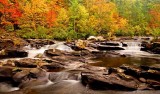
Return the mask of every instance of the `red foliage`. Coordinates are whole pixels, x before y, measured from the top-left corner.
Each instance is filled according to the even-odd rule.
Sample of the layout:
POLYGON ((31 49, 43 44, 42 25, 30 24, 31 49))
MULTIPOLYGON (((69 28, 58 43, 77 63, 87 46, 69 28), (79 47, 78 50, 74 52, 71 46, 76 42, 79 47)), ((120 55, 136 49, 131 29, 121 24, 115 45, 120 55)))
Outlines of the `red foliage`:
POLYGON ((17 18, 18 20, 22 15, 22 14, 19 8, 19 4, 18 1, 14 0, 14 3, 11 4, 7 1, 9 0, 0 0, 0 2, 4 7, 5 8, 1 9, 0 10, 4 15, 10 15, 6 17, 9 17, 4 19, 11 19, 12 21, 10 22, 14 23, 18 23, 18 22, 17 18))
POLYGON ((4 5, 8 5, 8 0, 0 0, 0 3, 4 5))
POLYGON ((54 24, 53 23, 55 22, 57 14, 56 13, 54 10, 50 10, 47 14, 47 16, 46 16, 49 27, 53 26, 54 24))

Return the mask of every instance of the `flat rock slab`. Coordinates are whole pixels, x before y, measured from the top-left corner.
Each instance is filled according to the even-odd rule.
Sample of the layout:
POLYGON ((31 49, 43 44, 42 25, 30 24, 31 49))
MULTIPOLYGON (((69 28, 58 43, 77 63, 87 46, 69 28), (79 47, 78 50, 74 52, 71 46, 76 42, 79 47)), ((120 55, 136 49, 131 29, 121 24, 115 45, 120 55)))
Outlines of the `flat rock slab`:
POLYGON ((138 66, 122 65, 121 67, 113 68, 107 68, 105 72, 103 71, 94 71, 82 72, 81 74, 82 78, 81 81, 83 85, 88 86, 93 89, 98 90, 96 89, 105 90, 125 90, 129 91, 136 90, 159 90, 160 88, 160 72, 155 66, 150 67, 138 66))

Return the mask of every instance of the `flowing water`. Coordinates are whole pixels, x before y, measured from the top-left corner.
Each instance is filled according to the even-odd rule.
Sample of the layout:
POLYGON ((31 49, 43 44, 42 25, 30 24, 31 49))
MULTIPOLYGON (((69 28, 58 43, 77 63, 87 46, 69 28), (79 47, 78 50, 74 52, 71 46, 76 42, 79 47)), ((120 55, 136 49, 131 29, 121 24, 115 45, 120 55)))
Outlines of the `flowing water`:
MULTIPOLYGON (((97 62, 95 63, 90 64, 94 66, 109 67, 118 67, 124 64, 135 65, 148 65, 148 66, 156 64, 160 64, 160 55, 156 54, 148 53, 150 52, 141 51, 141 42, 136 41, 132 42, 134 41, 125 41, 127 42, 122 42, 128 45, 126 46, 128 47, 123 47, 126 50, 122 50, 116 51, 115 52, 120 54, 121 55, 126 55, 124 56, 119 56, 111 57, 113 56, 101 57, 96 58, 92 59, 97 62)), ((120 47, 122 47, 122 46, 121 44, 120 47)))
MULTIPOLYGON (((131 92, 121 91, 117 91, 103 90, 105 91, 99 90, 92 90, 82 85, 79 79, 80 79, 79 72, 74 72, 62 71, 60 72, 50 72, 49 75, 49 79, 47 84, 42 85, 30 87, 27 91, 22 90, 18 90, 19 88, 16 88, 6 84, 0 84, 0 90, 0 94, 160 94, 160 91, 135 91, 131 92), (1 93, 2 92, 7 92, 9 93, 1 93), (19 91, 16 91, 13 90, 17 90, 19 91), (15 92, 9 92, 12 91, 13 91, 15 92)), ((141 47, 141 46, 140 42, 123 42, 125 43, 129 46, 123 48, 126 50, 115 51, 118 53, 122 55, 129 55, 126 57, 115 57, 109 56, 111 57, 104 57, 96 58, 92 59, 94 60, 98 63, 92 63, 91 65, 97 66, 108 67, 117 67, 122 65, 123 64, 128 64, 135 65, 133 64, 140 65, 147 65, 160 64, 160 55, 151 54, 147 52, 140 51, 141 47)), ((72 49, 66 46, 62 43, 58 43, 60 44, 48 45, 47 45, 39 49, 32 48, 31 46, 27 46, 24 48, 29 54, 27 58, 33 58, 38 54, 43 54, 44 56, 44 51, 52 48, 61 50, 66 51, 72 51, 72 49)), ((121 45, 120 45, 121 47, 123 46, 121 45)), ((17 58, 15 59, 20 59, 18 58, 17 58)))

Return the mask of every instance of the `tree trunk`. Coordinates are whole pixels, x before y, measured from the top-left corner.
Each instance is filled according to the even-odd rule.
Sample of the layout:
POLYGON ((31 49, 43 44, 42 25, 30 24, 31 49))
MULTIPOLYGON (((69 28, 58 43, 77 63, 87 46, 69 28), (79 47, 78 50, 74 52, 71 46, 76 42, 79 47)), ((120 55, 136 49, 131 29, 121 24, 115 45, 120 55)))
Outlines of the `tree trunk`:
POLYGON ((17 25, 19 24, 13 24, 14 30, 17 30, 22 29, 17 25))

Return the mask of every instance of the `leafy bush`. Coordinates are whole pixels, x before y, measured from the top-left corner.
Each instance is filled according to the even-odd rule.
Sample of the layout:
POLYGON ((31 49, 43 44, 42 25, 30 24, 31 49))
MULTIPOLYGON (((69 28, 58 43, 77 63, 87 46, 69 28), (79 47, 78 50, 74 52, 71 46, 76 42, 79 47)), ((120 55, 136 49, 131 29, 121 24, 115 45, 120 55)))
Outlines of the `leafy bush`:
POLYGON ((160 28, 154 28, 151 32, 151 34, 155 39, 159 37, 157 36, 160 36, 160 28))

